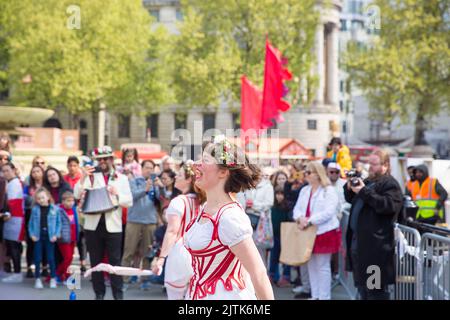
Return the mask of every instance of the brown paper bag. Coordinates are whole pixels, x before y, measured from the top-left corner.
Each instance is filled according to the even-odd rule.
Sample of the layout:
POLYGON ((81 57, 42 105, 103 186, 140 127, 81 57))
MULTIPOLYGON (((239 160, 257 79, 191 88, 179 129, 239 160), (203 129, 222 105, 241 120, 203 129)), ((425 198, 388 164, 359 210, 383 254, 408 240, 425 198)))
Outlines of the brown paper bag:
POLYGON ((305 229, 300 230, 295 222, 281 222, 281 247, 280 262, 290 266, 299 266, 308 262, 311 256, 316 236, 317 226, 313 225, 305 229))

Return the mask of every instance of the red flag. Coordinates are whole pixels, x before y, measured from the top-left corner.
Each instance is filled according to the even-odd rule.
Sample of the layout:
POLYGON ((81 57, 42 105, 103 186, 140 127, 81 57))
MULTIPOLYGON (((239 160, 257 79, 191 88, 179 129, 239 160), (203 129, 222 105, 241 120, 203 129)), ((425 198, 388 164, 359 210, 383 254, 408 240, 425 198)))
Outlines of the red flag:
POLYGON ((255 85, 244 75, 241 78, 241 127, 242 131, 253 129, 258 132, 261 127, 261 116, 262 94, 261 90, 255 85))
POLYGON ((290 108, 290 104, 286 101, 282 99, 285 93, 285 89, 283 83, 284 80, 289 80, 293 77, 288 69, 284 67, 286 61, 282 56, 278 49, 272 46, 268 40, 266 40, 266 54, 265 61, 264 84, 261 118, 262 127, 267 128, 272 126, 272 118, 279 123, 282 118, 280 112, 285 112, 290 108))

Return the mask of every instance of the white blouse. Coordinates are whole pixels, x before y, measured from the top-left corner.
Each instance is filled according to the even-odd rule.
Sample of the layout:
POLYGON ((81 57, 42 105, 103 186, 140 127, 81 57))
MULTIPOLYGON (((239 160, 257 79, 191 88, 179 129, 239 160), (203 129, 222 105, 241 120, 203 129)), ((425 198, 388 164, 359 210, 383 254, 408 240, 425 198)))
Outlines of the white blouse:
MULTIPOLYGON (((225 245, 231 247, 252 236, 253 231, 249 218, 241 208, 236 205, 224 211, 220 218, 218 228, 219 240, 225 245)), ((212 238, 213 232, 213 225, 210 220, 204 221, 201 224, 197 219, 192 227, 192 231, 187 233, 185 236, 185 245, 193 250, 198 250, 203 249, 208 246, 212 238)), ((212 216, 214 220, 217 214, 217 213, 212 216)))

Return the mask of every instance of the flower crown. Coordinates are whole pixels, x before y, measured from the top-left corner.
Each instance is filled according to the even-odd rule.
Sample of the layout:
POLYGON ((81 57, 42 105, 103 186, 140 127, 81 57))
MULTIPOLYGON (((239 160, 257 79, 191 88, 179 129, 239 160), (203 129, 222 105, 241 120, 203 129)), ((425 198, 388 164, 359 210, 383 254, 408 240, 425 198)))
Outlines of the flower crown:
POLYGON ((91 155, 92 157, 107 156, 113 156, 113 152, 111 147, 109 146, 104 146, 102 147, 96 148, 91 151, 91 155))
POLYGON ((188 160, 183 166, 185 173, 187 177, 194 177, 195 175, 193 167, 194 166, 194 162, 192 160, 188 160))
POLYGON ((233 168, 237 167, 236 158, 235 160, 234 152, 234 148, 231 142, 227 140, 225 136, 223 135, 219 135, 214 137, 213 144, 216 145, 216 158, 219 162, 219 163, 228 167, 233 168), (218 154, 217 152, 218 150, 219 152, 218 154))

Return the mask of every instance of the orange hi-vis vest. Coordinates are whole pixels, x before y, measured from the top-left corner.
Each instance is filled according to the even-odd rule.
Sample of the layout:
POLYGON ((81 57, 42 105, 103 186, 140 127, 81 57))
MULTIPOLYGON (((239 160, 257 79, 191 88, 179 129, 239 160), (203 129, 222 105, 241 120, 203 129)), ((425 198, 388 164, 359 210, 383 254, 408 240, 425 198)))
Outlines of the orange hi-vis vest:
MULTIPOLYGON (((435 209, 438 203, 439 197, 435 190, 437 180, 433 178, 427 177, 420 186, 419 181, 414 181, 412 185, 412 198, 416 203, 419 208, 418 213, 417 211, 416 219, 421 218, 425 219, 435 217, 435 209)), ((443 209, 441 209, 438 214, 442 219, 444 214, 443 209)))
MULTIPOLYGON (((411 193, 409 194, 413 195, 413 188, 415 181, 408 180, 406 183, 406 189, 411 193)), ((414 201, 414 198, 413 199, 414 201)))

